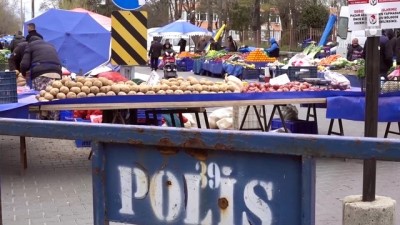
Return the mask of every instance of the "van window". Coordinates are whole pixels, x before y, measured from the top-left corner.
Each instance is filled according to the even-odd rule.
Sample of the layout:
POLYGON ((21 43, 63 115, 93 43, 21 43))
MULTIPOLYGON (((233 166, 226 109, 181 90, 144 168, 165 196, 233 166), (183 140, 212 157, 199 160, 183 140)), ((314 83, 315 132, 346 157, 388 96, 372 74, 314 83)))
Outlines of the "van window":
POLYGON ((338 24, 338 36, 342 39, 347 39, 348 31, 348 23, 349 19, 346 17, 339 17, 338 24))

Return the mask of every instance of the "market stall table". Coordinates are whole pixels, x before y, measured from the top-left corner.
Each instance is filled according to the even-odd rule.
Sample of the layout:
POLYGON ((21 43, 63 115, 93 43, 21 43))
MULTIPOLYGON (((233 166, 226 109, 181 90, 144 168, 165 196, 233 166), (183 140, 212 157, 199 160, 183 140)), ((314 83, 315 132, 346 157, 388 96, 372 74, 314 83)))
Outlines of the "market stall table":
MULTIPOLYGON (((0 117, 9 118, 27 119, 30 117, 29 114, 29 105, 36 103, 37 101, 35 97, 36 92, 32 91, 29 91, 18 95, 18 102, 14 103, 0 104, 0 117)), ((27 167, 27 159, 26 144, 26 140, 24 136, 20 136, 20 154, 21 170, 21 175, 27 167)))

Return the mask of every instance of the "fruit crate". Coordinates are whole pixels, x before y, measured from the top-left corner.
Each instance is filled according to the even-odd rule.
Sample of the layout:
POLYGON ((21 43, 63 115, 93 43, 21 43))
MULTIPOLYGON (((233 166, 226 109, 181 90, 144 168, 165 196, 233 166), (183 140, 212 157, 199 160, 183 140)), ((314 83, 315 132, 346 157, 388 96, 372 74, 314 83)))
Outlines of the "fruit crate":
POLYGON ((18 102, 17 89, 16 77, 16 73, 14 72, 8 72, 0 71, 0 104, 13 103, 14 103, 18 102))
MULTIPOLYGON (((315 121, 295 120, 286 120, 285 123, 287 129, 292 133, 311 134, 318 134, 318 127, 316 122, 315 121)), ((271 125, 271 130, 275 130, 281 128, 282 124, 281 119, 277 118, 272 120, 271 125)))
MULTIPOLYGON (((76 147, 79 148, 91 147, 91 141, 79 140, 80 139, 76 140, 75 141, 76 147)), ((92 122, 90 120, 86 120, 78 118, 75 118, 75 122, 84 122, 88 123, 92 122)))

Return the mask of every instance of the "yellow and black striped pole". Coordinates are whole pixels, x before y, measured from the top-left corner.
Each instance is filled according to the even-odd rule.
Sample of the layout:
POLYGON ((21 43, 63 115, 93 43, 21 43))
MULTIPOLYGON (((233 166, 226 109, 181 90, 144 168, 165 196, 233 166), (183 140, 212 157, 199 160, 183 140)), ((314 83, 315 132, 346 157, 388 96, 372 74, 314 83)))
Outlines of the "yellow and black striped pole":
POLYGON ((112 19, 111 24, 112 28, 111 33, 111 63, 114 65, 128 66, 147 65, 147 12, 143 11, 114 11, 112 14, 112 19))

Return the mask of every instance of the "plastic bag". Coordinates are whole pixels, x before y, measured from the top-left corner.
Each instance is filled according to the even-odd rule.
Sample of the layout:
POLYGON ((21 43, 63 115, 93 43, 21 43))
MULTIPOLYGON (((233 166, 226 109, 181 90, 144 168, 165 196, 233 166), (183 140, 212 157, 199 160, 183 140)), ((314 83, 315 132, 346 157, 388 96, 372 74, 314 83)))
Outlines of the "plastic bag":
POLYGON ((309 62, 313 59, 311 57, 303 53, 299 53, 294 56, 289 60, 288 65, 293 66, 311 66, 311 62, 309 62))
POLYGON ((330 71, 328 70, 329 71, 325 71, 324 76, 325 79, 332 82, 329 84, 333 87, 331 88, 343 90, 349 89, 351 88, 350 81, 343 75, 339 73, 330 71))
MULTIPOLYGON (((286 120, 298 120, 298 110, 296 106, 289 104, 281 107, 281 111, 283 115, 283 119, 286 120)), ((279 113, 277 112, 274 114, 279 115, 279 113)))
POLYGON ((231 117, 229 118, 224 118, 220 120, 219 119, 216 123, 218 128, 222 130, 232 130, 233 128, 233 118, 231 117))
POLYGON ((227 118, 233 118, 233 108, 231 107, 227 107, 229 108, 221 108, 213 111, 210 115, 208 119, 209 120, 209 124, 211 129, 217 129, 219 128, 217 122, 222 119, 227 118))
POLYGON ((395 78, 396 77, 400 77, 400 69, 395 69, 395 70, 391 72, 388 76, 388 79, 391 80, 395 78))
POLYGON ((396 70, 389 75, 388 76, 389 81, 384 82, 381 88, 381 92, 383 93, 396 92, 400 91, 400 78, 398 73, 396 77, 395 75, 397 74, 393 74, 396 70), (390 75, 390 79, 389 77, 390 75))
POLYGON ((105 72, 98 74, 98 77, 104 77, 114 82, 118 82, 123 81, 123 82, 128 81, 128 79, 118 72, 114 72, 110 71, 112 72, 105 72))

